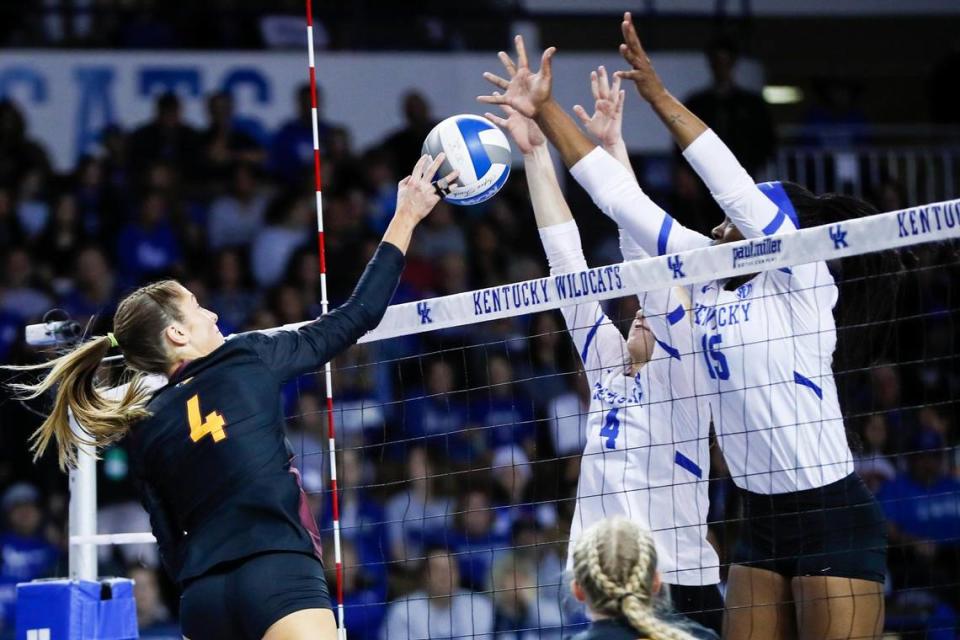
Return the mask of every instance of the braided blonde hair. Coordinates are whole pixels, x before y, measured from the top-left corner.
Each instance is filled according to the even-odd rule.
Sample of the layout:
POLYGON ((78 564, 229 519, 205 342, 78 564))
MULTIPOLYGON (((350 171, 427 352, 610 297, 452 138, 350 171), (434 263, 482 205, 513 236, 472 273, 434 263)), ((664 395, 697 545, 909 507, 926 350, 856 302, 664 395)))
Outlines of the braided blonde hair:
POLYGON ((586 594, 588 605, 593 612, 612 617, 624 617, 641 636, 650 640, 693 640, 692 636, 658 618, 654 611, 652 594, 657 562, 657 556, 651 533, 625 518, 604 519, 586 530, 575 545, 573 553, 574 578, 586 594))

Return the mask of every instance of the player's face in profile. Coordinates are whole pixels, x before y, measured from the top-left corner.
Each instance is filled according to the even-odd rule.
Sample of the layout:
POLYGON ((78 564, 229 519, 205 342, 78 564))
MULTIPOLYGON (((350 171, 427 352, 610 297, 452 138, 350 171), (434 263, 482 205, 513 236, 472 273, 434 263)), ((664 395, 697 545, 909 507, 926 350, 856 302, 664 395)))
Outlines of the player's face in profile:
POLYGON ((636 313, 627 336, 627 347, 631 360, 635 364, 644 364, 650 360, 655 342, 655 337, 646 320, 641 310, 636 313))
POLYGON ((713 228, 711 234, 714 239, 713 244, 721 244, 743 240, 744 236, 728 217, 720 224, 713 228))
POLYGON ((224 338, 216 324, 218 317, 215 313, 200 306, 195 296, 184 287, 180 305, 184 327, 190 337, 190 341, 199 351, 205 355, 213 351, 224 343, 224 338))

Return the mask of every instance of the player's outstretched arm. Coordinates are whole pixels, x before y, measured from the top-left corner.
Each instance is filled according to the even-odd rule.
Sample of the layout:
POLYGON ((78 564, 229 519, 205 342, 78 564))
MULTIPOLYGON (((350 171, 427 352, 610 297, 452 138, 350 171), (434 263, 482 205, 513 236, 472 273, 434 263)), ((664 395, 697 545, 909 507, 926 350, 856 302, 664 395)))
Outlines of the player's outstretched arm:
POLYGON ((500 105, 506 118, 490 113, 484 114, 487 118, 508 132, 523 156, 527 184, 538 228, 543 228, 572 221, 572 214, 560 188, 545 137, 538 125, 530 118, 524 116, 509 105, 500 105))
POLYGON ((745 237, 756 237, 795 227, 787 216, 780 215, 777 206, 758 189, 752 179, 719 137, 667 90, 642 46, 632 20, 631 13, 627 12, 621 25, 624 41, 620 46, 620 53, 633 69, 615 72, 617 77, 632 80, 642 98, 650 105, 669 131, 683 152, 685 158, 707 186, 716 201, 745 237))
MULTIPOLYGON (((528 188, 542 244, 553 276, 587 269, 578 228, 560 188, 545 137, 536 123, 507 105, 501 105, 507 117, 503 118, 490 113, 485 115, 488 119, 507 130, 523 154, 528 188)), ((620 331, 606 318, 599 303, 593 302, 565 307, 561 309, 569 334, 581 356, 591 389, 606 370, 623 365, 627 355, 626 343, 620 331)))
POLYGON ((633 81, 639 94, 651 107, 667 128, 681 149, 685 149, 698 137, 707 130, 707 126, 667 90, 646 53, 635 30, 630 12, 626 12, 621 25, 624 41, 620 46, 620 53, 633 69, 626 71, 617 71, 615 76, 633 81))
POLYGON ((534 119, 550 141, 557 149, 565 165, 571 167, 596 147, 576 124, 552 98, 552 59, 557 49, 551 47, 542 52, 540 69, 534 74, 530 69, 522 36, 515 36, 516 62, 505 52, 499 52, 499 58, 505 67, 509 80, 487 71, 483 74, 486 79, 503 92, 479 96, 478 101, 489 104, 510 106, 523 116, 534 119))
MULTIPOLYGON (((394 293, 404 266, 404 256, 416 225, 428 215, 440 199, 441 188, 434 186, 432 179, 446 157, 442 153, 433 159, 426 155, 420 158, 410 175, 399 182, 396 211, 383 237, 383 241, 368 264, 353 292, 346 302, 333 311, 294 331, 278 331, 272 335, 250 334, 246 337, 267 365, 280 379, 285 380, 317 369, 350 346, 380 322, 394 293)), ((440 180, 448 183, 456 179, 457 174, 455 170, 440 180)))

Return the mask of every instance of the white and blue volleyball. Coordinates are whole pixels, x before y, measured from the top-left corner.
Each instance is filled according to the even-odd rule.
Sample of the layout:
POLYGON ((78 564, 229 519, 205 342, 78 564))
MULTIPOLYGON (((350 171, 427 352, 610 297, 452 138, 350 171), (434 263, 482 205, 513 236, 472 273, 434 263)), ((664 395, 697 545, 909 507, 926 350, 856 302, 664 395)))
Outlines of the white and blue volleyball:
POLYGON ((507 138, 499 128, 483 117, 467 114, 451 116, 436 125, 427 137, 423 145, 423 153, 435 158, 442 150, 447 156, 434 179, 439 179, 454 170, 459 170, 459 178, 450 185, 450 193, 444 198, 449 203, 459 205, 474 205, 488 200, 502 188, 510 173, 511 149, 507 138))

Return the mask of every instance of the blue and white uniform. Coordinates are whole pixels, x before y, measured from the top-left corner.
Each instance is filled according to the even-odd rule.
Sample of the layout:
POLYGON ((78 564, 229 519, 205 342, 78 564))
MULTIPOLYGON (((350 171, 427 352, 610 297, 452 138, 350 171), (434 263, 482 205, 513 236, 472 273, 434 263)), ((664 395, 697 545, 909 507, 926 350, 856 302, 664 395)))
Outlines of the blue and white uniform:
MULTIPOLYGON (((658 339, 651 360, 634 376, 629 375, 626 339, 605 315, 599 303, 586 303, 561 309, 570 334, 580 354, 591 390, 586 443, 582 459, 575 512, 571 526, 571 550, 581 531, 603 517, 627 517, 652 530, 664 583, 680 585, 709 585, 719 582, 719 558, 706 538, 707 488, 709 453, 706 440, 701 437, 700 426, 710 422, 689 384, 688 364, 693 362, 689 314, 676 290, 649 293, 642 301, 651 316, 649 323, 658 339)), ((539 230, 553 275, 586 268, 576 222, 571 221, 539 230)))
MULTIPOLYGON (((832 312, 838 296, 837 287, 824 261, 761 273, 731 292, 723 288, 727 281, 713 281, 690 287, 700 370, 694 380, 709 389, 715 428, 733 479, 739 487, 758 494, 779 494, 821 487, 843 479, 854 471, 831 368, 837 333, 832 312)), ((710 245, 711 239, 683 227, 648 199, 629 172, 602 149, 595 149, 570 170, 603 211, 616 220, 647 253, 660 255, 710 245)), ((791 205, 779 185, 757 186, 714 132, 707 130, 683 152, 730 219, 747 239, 795 230, 798 226, 791 205)))

